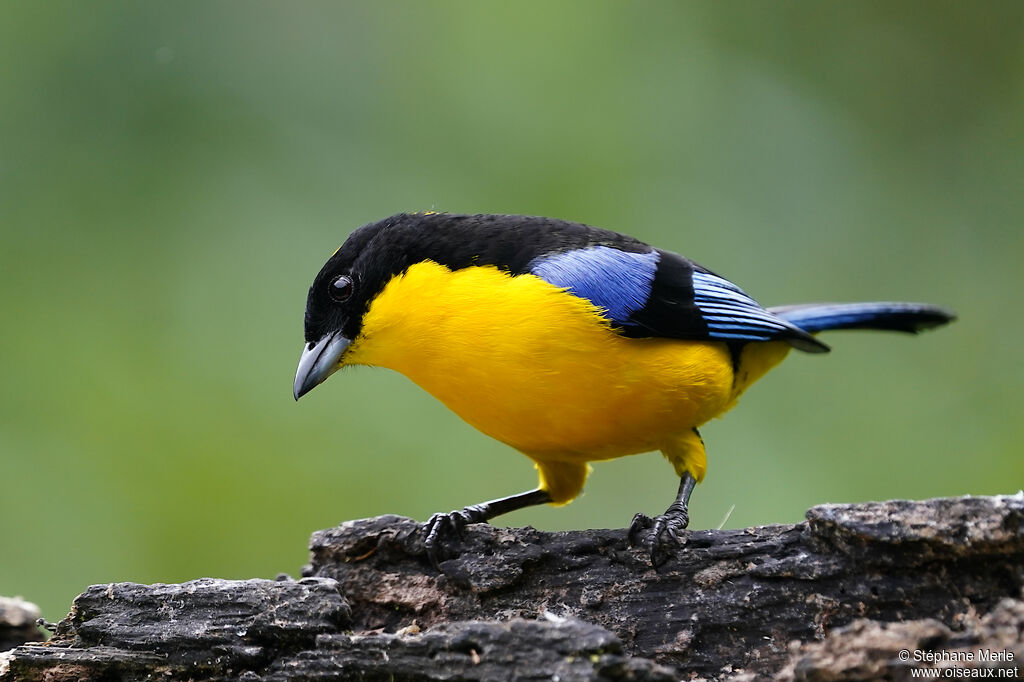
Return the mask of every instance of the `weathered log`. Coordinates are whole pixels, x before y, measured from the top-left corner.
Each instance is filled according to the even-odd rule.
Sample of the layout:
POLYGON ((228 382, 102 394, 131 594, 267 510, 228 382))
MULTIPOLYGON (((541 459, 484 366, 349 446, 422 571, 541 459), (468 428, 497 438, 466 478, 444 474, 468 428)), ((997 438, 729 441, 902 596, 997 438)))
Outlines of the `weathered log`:
POLYGON ((39 607, 18 597, 6 597, 0 596, 0 652, 27 642, 43 640, 42 634, 36 625, 36 621, 40 616, 39 607))
POLYGON ((49 643, 23 646, 0 656, 0 680, 159 679, 282 680, 286 679, 453 680, 548 679, 574 680, 765 679, 906 679, 912 669, 951 665, 1015 672, 1024 649, 1024 545, 1024 495, 820 506, 810 510, 805 523, 734 530, 688 532, 686 547, 656 570, 642 550, 629 547, 623 529, 549 533, 478 525, 468 527, 437 572, 427 561, 416 522, 393 516, 350 522, 312 536, 312 559, 301 580, 195 581, 179 585, 100 584, 81 594, 49 643), (986 660, 935 660, 941 651, 974 651, 986 660))

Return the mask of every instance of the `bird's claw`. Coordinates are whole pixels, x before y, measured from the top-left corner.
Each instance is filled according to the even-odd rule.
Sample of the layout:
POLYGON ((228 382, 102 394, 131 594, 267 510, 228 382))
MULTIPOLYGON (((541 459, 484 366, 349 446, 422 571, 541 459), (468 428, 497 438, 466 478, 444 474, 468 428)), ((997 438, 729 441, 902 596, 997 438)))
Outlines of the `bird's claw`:
POLYGON ((686 509, 669 509, 666 513, 653 518, 641 513, 637 513, 632 520, 628 533, 628 538, 630 545, 635 547, 647 545, 652 566, 656 568, 665 563, 680 547, 686 543, 686 537, 679 534, 687 527, 689 520, 686 509))
POLYGON ((482 510, 471 506, 460 510, 454 510, 448 513, 436 513, 421 527, 421 531, 425 534, 424 545, 427 558, 435 569, 440 571, 440 564, 446 544, 454 538, 462 540, 464 526, 474 523, 485 522, 487 519, 482 510))

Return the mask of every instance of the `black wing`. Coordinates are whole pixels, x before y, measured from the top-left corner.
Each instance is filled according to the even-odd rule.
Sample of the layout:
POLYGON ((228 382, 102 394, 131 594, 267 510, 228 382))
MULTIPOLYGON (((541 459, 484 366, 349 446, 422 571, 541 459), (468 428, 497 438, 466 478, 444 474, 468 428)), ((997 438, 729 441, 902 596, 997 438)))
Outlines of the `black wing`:
POLYGON ((555 253, 530 261, 530 272, 603 308, 610 320, 628 337, 656 337, 733 342, 784 340, 801 349, 818 353, 828 348, 805 331, 765 309, 733 283, 676 254, 648 247, 647 251, 623 251, 609 245, 594 245, 555 253))

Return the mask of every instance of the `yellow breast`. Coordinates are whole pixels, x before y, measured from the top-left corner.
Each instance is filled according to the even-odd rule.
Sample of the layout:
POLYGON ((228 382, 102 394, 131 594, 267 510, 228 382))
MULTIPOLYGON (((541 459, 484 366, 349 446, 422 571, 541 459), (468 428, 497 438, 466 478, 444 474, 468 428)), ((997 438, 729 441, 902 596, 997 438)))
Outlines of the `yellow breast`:
POLYGON ((362 332, 346 353, 344 363, 383 366, 403 373, 477 429, 541 461, 590 461, 654 450, 729 408, 742 389, 784 356, 783 349, 775 360, 739 386, 735 385, 730 354, 723 343, 656 339, 631 339, 616 333, 594 305, 532 275, 511 276, 493 267, 471 267, 453 271, 432 262, 418 263, 391 281, 375 299, 363 319, 362 332))

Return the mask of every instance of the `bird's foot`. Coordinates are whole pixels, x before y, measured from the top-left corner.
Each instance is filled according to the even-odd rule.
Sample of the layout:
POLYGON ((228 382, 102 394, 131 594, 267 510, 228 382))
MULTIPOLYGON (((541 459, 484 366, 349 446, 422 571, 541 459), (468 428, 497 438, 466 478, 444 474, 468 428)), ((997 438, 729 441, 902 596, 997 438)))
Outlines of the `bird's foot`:
POLYGON ((686 537, 679 534, 687 527, 689 520, 686 508, 671 507, 663 514, 652 518, 642 513, 637 513, 631 522, 628 534, 629 543, 635 547, 647 545, 652 566, 656 568, 663 564, 680 548, 686 543, 686 537))
POLYGON ((454 539, 462 539, 462 532, 467 524, 487 522, 488 518, 484 510, 480 505, 472 505, 460 510, 454 510, 448 513, 435 513, 420 529, 425 534, 424 542, 425 552, 430 562, 436 570, 440 571, 440 563, 443 558, 445 546, 454 539))

